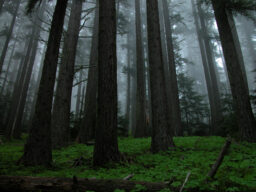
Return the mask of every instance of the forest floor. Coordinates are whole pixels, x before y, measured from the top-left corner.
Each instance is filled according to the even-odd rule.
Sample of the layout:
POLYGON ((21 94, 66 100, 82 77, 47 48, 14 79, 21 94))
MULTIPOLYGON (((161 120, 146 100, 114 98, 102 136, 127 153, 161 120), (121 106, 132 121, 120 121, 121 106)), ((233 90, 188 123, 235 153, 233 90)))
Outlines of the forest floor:
POLYGON ((136 139, 130 138, 119 138, 119 148, 124 157, 123 161, 117 164, 109 164, 104 168, 92 168, 92 158, 93 146, 86 146, 82 144, 73 144, 66 148, 53 151, 53 164, 52 168, 38 167, 26 167, 16 164, 23 152, 23 145, 26 140, 7 142, 0 145, 0 175, 21 176, 58 177, 71 177, 75 176, 79 178, 91 178, 112 179, 116 178, 121 179, 131 174, 135 174, 130 180, 157 182, 169 181, 173 187, 177 187, 181 186, 190 170, 191 174, 186 184, 185 188, 200 186, 200 189, 204 189, 216 191, 256 191, 256 144, 249 144, 245 142, 240 143, 232 142, 228 155, 226 156, 215 177, 215 179, 207 183, 205 182, 206 176, 218 156, 225 141, 225 138, 217 137, 195 137, 173 138, 177 147, 175 150, 156 154, 150 153, 150 138, 136 139), (83 164, 79 166, 74 166, 75 159, 80 159, 83 164))

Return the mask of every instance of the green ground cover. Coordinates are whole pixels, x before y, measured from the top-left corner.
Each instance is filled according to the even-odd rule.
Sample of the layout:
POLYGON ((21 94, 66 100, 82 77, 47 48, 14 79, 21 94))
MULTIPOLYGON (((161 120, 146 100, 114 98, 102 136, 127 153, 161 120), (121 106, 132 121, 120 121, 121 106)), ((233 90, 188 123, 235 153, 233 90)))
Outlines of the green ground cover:
POLYGON ((154 154, 150 153, 150 138, 139 139, 129 138, 119 138, 119 148, 125 159, 117 164, 110 164, 103 168, 92 168, 92 157, 93 147, 80 144, 74 144, 67 147, 53 152, 53 165, 51 168, 39 167, 26 167, 16 164, 23 152, 23 147, 24 141, 14 141, 5 143, 0 146, 0 175, 23 176, 60 177, 73 177, 74 175, 81 178, 102 178, 109 179, 116 178, 120 179, 130 174, 135 174, 131 180, 157 182, 170 181, 173 187, 177 187, 181 186, 188 172, 191 171, 191 175, 185 188, 192 188, 196 186, 203 190, 204 189, 216 191, 256 191, 256 144, 240 143, 233 142, 229 151, 217 173, 213 181, 206 183, 205 180, 206 176, 212 165, 215 161, 226 139, 219 137, 186 137, 182 138, 173 138, 177 147, 174 151, 162 152, 158 154, 154 154), (73 167, 74 160, 82 156, 84 159, 83 166, 73 167))

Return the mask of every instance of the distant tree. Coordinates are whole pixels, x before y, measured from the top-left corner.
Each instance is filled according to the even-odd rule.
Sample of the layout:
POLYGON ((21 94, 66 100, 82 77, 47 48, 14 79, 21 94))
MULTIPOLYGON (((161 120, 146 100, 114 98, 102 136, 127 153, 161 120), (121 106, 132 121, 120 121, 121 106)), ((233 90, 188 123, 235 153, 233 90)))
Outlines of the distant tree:
POLYGON ((157 152, 167 150, 174 145, 171 132, 171 126, 168 120, 167 116, 168 112, 166 86, 165 82, 163 61, 162 54, 161 46, 160 29, 159 21, 158 4, 157 0, 147 0, 146 5, 147 3, 147 18, 148 40, 149 56, 150 78, 151 95, 152 113, 152 139, 151 148, 152 152, 157 152))
POLYGON ((21 3, 21 0, 17 0, 19 1, 15 1, 14 6, 14 12, 11 23, 9 27, 9 28, 6 39, 4 45, 1 55, 0 60, 0 73, 1 75, 2 71, 6 55, 10 40, 11 40, 14 27, 18 13, 19 8, 21 3))
MULTIPOLYGON (((24 153, 20 161, 22 163, 25 165, 44 165, 48 166, 52 163, 51 132, 51 112, 55 79, 59 52, 60 42, 62 34, 65 14, 68 0, 58 0, 55 9, 52 20, 50 32, 48 41, 47 48, 44 60, 44 64, 42 73, 42 77, 40 83, 37 100, 35 108, 35 113, 33 117, 32 124, 27 141, 24 148, 24 153)), ((33 7, 30 6, 36 1, 29 1, 28 8, 30 12, 33 7)))
POLYGON ((5 0, 0 0, 0 15, 2 11, 2 10, 5 0))
POLYGON ((99 13, 98 0, 97 1, 95 12, 94 23, 93 31, 93 35, 90 54, 89 63, 88 78, 85 97, 84 106, 83 105, 84 110, 84 114, 81 125, 78 135, 77 140, 78 141, 82 143, 87 143, 89 139, 93 139, 95 136, 96 119, 97 107, 97 84, 98 56, 98 48, 97 50, 98 43, 99 21, 99 13))
POLYGON ((59 148, 67 145, 69 138, 70 113, 71 103, 71 99, 73 83, 74 74, 74 70, 76 55, 77 46, 80 29, 80 23, 82 11, 83 0, 73 0, 72 2, 70 15, 69 20, 67 33, 64 36, 64 43, 59 71, 59 73, 56 90, 55 98, 53 108, 51 125, 52 133, 52 144, 53 148, 59 148))
POLYGON ((212 3, 219 32, 221 42, 223 49, 225 59, 232 92, 235 113, 241 136, 241 140, 242 139, 249 142, 256 142, 256 122, 254 116, 252 112, 249 95, 246 87, 245 78, 242 69, 240 61, 239 55, 235 38, 237 38, 233 35, 230 20, 233 17, 230 17, 230 11, 234 10, 243 12, 247 9, 256 9, 255 1, 229 1, 211 0, 212 3))
POLYGON ((93 158, 93 162, 94 166, 101 166, 108 162, 113 161, 119 161, 120 157, 118 148, 117 135, 117 69, 116 46, 116 7, 115 0, 110 0, 108 1, 99 1, 99 30, 98 53, 98 95, 97 118, 97 122, 95 136, 95 142, 93 158))

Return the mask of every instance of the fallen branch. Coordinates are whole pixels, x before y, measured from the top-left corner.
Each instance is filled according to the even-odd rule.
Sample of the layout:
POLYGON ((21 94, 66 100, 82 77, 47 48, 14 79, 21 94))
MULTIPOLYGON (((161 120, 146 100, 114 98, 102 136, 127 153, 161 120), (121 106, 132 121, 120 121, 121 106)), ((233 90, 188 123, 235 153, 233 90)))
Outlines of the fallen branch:
POLYGON ((130 180, 134 175, 135 174, 131 174, 123 178, 123 180, 130 180))
POLYGON ((216 174, 218 169, 222 162, 225 156, 226 155, 229 148, 231 144, 231 138, 227 138, 227 139, 217 159, 215 163, 212 167, 208 174, 208 177, 213 178, 214 178, 215 174, 216 174))
POLYGON ((185 186, 185 185, 187 182, 191 174, 190 170, 187 174, 187 175, 182 186, 179 191, 180 192, 182 192, 185 186))

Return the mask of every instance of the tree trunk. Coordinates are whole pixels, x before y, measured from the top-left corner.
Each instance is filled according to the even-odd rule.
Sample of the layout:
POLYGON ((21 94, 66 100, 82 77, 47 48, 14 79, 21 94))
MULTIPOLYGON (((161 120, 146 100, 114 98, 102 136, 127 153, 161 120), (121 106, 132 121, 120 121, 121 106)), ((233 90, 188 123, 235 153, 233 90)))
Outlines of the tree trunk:
MULTIPOLYGON (((81 95, 82 87, 83 83, 79 83, 77 93, 76 105, 75 112, 76 118, 80 118, 80 113, 81 99, 81 95)), ((83 70, 81 69, 79 73, 79 82, 83 81, 82 80, 83 74, 83 70)))
POLYGON ((197 16, 197 14, 195 2, 194 0, 191 0, 192 5, 193 13, 194 18, 196 27, 197 35, 200 49, 202 60, 204 71, 205 78, 208 94, 209 101, 211 114, 211 123, 210 134, 212 134, 213 126, 216 125, 217 120, 217 116, 218 116, 214 98, 213 94, 211 78, 210 76, 208 63, 206 54, 205 50, 204 41, 202 33, 202 30, 199 24, 199 19, 197 16))
POLYGON ((10 40, 11 40, 12 35, 14 27, 18 13, 19 8, 20 6, 21 0, 18 0, 15 5, 15 9, 11 24, 10 25, 7 35, 3 49, 1 54, 0 61, 0 74, 2 73, 2 69, 3 69, 4 62, 7 52, 10 40))
POLYGON ((168 7, 167 0, 162 0, 163 12, 164 17, 165 31, 167 48, 169 67, 169 71, 171 80, 170 84, 171 88, 171 92, 172 118, 172 126, 173 128, 179 136, 183 136, 183 130, 181 122, 181 113, 179 101, 178 87, 176 69, 174 51, 172 37, 172 30, 169 18, 169 12, 168 7))
POLYGON ((52 148, 60 148, 68 144, 69 136, 70 114, 71 100, 74 71, 75 61, 79 32, 83 1, 81 0, 73 0, 72 3, 69 21, 67 33, 65 35, 64 40, 64 44, 61 61, 57 85, 55 98, 53 108, 51 125, 52 133, 52 148))
POLYGON ((127 36, 127 85, 126 102, 126 108, 125 117, 127 121, 126 129, 128 133, 129 132, 130 124, 130 115, 131 107, 130 109, 131 97, 131 57, 130 53, 131 55, 131 50, 129 49, 131 49, 130 45, 131 47, 130 39, 131 33, 128 33, 127 36))
POLYGON ((97 78, 98 56, 98 52, 97 48, 98 44, 99 19, 99 15, 98 0, 95 11, 94 25, 92 42, 91 46, 88 76, 84 106, 84 115, 78 137, 78 141, 82 143, 87 143, 91 138, 92 140, 95 136, 95 132, 97 107, 97 78))
POLYGON ((67 4, 67 0, 58 0, 55 9, 53 16, 48 42, 46 53, 44 61, 44 65, 39 89, 38 96, 35 109, 35 114, 32 121, 32 126, 30 130, 28 139, 26 144, 25 144, 23 157, 21 158, 21 162, 25 165, 50 165, 52 160, 51 137, 51 112, 54 86, 56 75, 57 64, 59 52, 60 42, 63 29, 64 20, 66 9, 67 4))
POLYGON ((117 135, 117 69, 116 46, 116 17, 115 0, 108 1, 99 1, 99 30, 98 53, 98 100, 97 123, 95 137, 95 144, 93 158, 93 162, 94 166, 101 166, 108 162, 113 161, 119 161, 120 157, 118 148, 117 135))
POLYGON ((38 42, 38 40, 40 36, 40 27, 42 23, 43 22, 39 19, 43 17, 46 1, 43 1, 42 7, 40 9, 39 14, 35 19, 35 23, 31 38, 32 38, 32 43, 31 50, 29 56, 29 60, 28 60, 24 62, 28 62, 28 64, 26 74, 24 79, 22 80, 21 85, 22 89, 18 104, 17 106, 15 118, 13 122, 12 129, 12 134, 11 136, 16 139, 20 139, 22 130, 22 120, 25 113, 24 112, 24 108, 26 103, 27 95, 29 87, 31 77, 34 64, 37 52, 38 42))
POLYGON ((152 141, 151 146, 152 152, 158 152, 164 150, 168 150, 169 147, 173 147, 174 144, 171 133, 171 126, 168 120, 167 113, 168 115, 167 100, 166 87, 164 75, 164 69, 162 56, 161 45, 160 30, 159 21, 158 4, 157 0, 147 0, 147 20, 148 36, 149 58, 150 76, 150 80, 152 107, 152 141))
POLYGON ((209 34, 205 21, 205 17, 200 3, 199 0, 197 0, 198 15, 200 20, 201 26, 201 35, 203 39, 205 52, 207 60, 211 82, 211 88, 213 96, 212 96, 214 101, 215 111, 216 114, 213 114, 214 116, 212 123, 212 127, 211 134, 214 134, 216 131, 222 119, 222 112, 221 105, 220 96, 217 79, 217 76, 215 68, 215 64, 213 60, 212 50, 210 44, 210 40, 208 36, 209 34))
POLYGON ((146 124, 145 101, 145 65, 143 61, 143 55, 144 55, 142 47, 142 42, 141 21, 141 15, 140 4, 140 0, 135 0, 135 15, 136 21, 135 19, 136 29, 136 59, 137 77, 137 81, 136 102, 136 125, 134 135, 134 137, 140 138, 138 137, 144 137, 148 134, 146 133, 147 129, 146 124))
POLYGON ((227 13, 225 8, 225 4, 223 2, 212 0, 212 4, 214 9, 215 16, 219 32, 227 68, 230 82, 234 105, 235 112, 237 121, 239 126, 241 139, 250 142, 256 142, 256 122, 253 114, 247 89, 245 83, 245 81, 239 60, 239 54, 238 56, 234 38, 232 34, 232 29, 230 25, 227 13))

